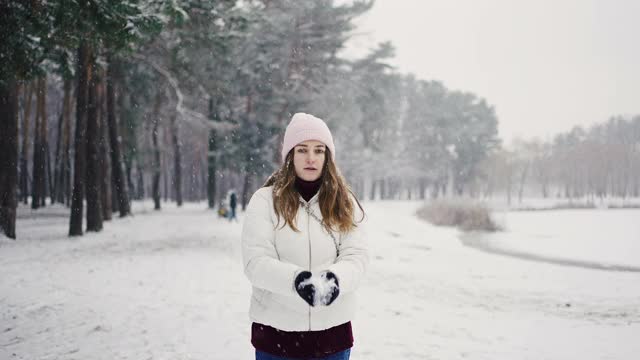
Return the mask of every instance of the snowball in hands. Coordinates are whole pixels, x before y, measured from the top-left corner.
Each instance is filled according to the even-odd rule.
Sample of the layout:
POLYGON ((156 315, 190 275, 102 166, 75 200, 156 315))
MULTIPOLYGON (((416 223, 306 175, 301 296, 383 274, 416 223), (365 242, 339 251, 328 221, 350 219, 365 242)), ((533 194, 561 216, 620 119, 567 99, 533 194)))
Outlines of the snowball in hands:
POLYGON ((339 295, 339 285, 337 277, 331 271, 324 271, 318 275, 314 275, 308 271, 303 271, 295 278, 295 288, 300 297, 312 306, 320 305, 327 306, 331 304, 339 295))

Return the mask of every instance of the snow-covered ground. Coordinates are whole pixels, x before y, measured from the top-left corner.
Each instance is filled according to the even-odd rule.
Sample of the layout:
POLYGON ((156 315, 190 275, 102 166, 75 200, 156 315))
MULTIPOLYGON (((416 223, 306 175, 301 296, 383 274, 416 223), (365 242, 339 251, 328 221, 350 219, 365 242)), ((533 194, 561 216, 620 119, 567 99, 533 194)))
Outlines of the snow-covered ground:
MULTIPOLYGON (((32 216, 28 208, 21 208, 18 223, 18 242, 0 238, 0 359, 252 359, 253 350, 249 342, 248 310, 250 287, 240 265, 239 238, 241 224, 219 219, 202 204, 188 204, 179 210, 169 203, 161 212, 154 212, 150 203, 135 203, 136 217, 107 222, 102 233, 67 239, 68 218, 66 210, 52 206, 32 216)), ((369 218, 368 229, 371 251, 371 266, 360 291, 360 309, 353 325, 356 342, 351 359, 635 359, 640 351, 640 273, 600 270, 540 262, 482 252, 461 244, 457 230, 434 227, 414 217, 418 202, 365 202, 369 218)), ((603 234, 617 234, 619 229, 610 229, 603 234)))
POLYGON ((609 197, 605 198, 591 197, 569 198, 557 197, 522 197, 521 202, 517 196, 513 196, 510 203, 507 200, 505 194, 482 199, 482 202, 488 205, 495 210, 539 210, 559 208, 567 209, 580 207, 597 208, 603 209, 610 208, 631 208, 640 209, 640 198, 628 197, 609 197))
POLYGON ((616 210, 596 209, 577 210, 523 211, 497 212, 492 216, 506 231, 489 234, 470 234, 462 237, 467 244, 492 251, 502 252, 525 257, 533 257, 546 261, 562 262, 579 266, 640 271, 640 209, 620 209, 616 210))

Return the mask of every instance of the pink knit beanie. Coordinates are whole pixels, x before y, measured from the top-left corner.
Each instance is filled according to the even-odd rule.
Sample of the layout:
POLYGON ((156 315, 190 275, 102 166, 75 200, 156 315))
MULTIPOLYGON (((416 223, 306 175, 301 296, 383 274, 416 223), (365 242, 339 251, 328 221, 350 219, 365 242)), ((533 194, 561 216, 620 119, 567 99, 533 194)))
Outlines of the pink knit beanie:
POLYGON ((332 158, 335 158, 335 148, 331 132, 324 121, 312 115, 304 113, 296 113, 293 116, 289 124, 286 129, 282 149, 282 161, 284 162, 286 157, 290 150, 303 141, 312 140, 316 140, 325 144, 330 151, 332 158))

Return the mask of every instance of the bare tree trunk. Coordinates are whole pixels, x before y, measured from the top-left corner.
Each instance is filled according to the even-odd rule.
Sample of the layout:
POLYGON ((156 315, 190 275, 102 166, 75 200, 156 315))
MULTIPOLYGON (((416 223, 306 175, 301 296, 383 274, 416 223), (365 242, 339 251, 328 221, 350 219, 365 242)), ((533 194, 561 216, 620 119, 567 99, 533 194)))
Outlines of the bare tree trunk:
POLYGON ((527 163, 521 174, 520 178, 518 194, 518 202, 522 204, 522 199, 524 190, 524 186, 526 182, 527 177, 529 168, 530 165, 527 163))
MULTIPOLYGON (((209 209, 215 209, 216 191, 216 179, 218 148, 218 139, 216 131, 214 129, 210 129, 209 133, 208 142, 207 167, 207 196, 209 209)), ((217 104, 214 104, 214 99, 212 95, 209 100, 209 116, 212 121, 220 121, 220 116, 218 111, 217 104)))
MULTIPOLYGON (((47 127, 44 128, 44 147, 46 163, 46 177, 47 181, 45 183, 45 190, 44 195, 42 199, 43 203, 43 207, 45 205, 45 201, 47 194, 50 198, 50 202, 52 203, 54 202, 53 187, 53 180, 51 168, 51 155, 49 145, 49 141, 47 131, 48 133, 47 127)), ((46 121, 44 125, 46 126, 46 121)))
POLYGON ((199 160, 201 164, 200 169, 200 182, 201 186, 200 190, 199 199, 207 199, 207 190, 208 192, 207 185, 207 170, 205 170, 205 165, 202 165, 206 163, 207 163, 206 156, 206 155, 202 157, 201 156, 199 160))
POLYGON ((51 189, 51 202, 52 204, 59 201, 59 194, 61 175, 61 166, 62 136, 64 116, 61 111, 58 121, 57 133, 57 137, 55 151, 53 186, 51 189))
POLYGON ((217 143, 216 132, 213 128, 209 131, 208 146, 208 154, 207 158, 208 166, 207 195, 209 209, 215 209, 216 182, 216 174, 217 166, 216 162, 217 152, 217 143))
POLYGON ((440 182, 437 180, 433 185, 430 194, 430 196, 432 200, 438 198, 441 186, 440 182))
POLYGON ((510 206, 511 204, 513 179, 512 172, 514 170, 510 170, 507 176, 507 205, 510 206))
MULTIPOLYGON (((166 151, 162 151, 162 167, 163 179, 164 197, 164 201, 167 202, 170 196, 169 191, 170 193, 169 180, 169 161, 168 156, 166 151)), ((166 123, 164 127, 163 125, 163 129, 164 145, 169 143, 168 137, 169 133, 166 123)))
POLYGON ((103 220, 107 221, 112 220, 113 199, 112 194, 111 177, 111 168, 108 155, 109 151, 107 144, 105 120, 102 118, 101 125, 100 136, 102 136, 99 152, 100 153, 101 179, 100 177, 102 191, 101 196, 102 210, 103 220))
POLYGON ((78 77, 76 111, 75 150, 73 192, 71 202, 71 212, 69 236, 78 236, 83 234, 83 203, 85 188, 86 169, 87 113, 87 89, 90 78, 90 73, 92 65, 89 59, 92 57, 91 50, 88 44, 83 41, 78 48, 78 66, 77 75, 78 77))
POLYGON ((158 143, 158 119, 156 118, 154 122, 152 134, 152 139, 154 150, 153 176, 152 185, 152 191, 154 202, 154 209, 159 210, 161 209, 160 192, 160 178, 161 174, 160 153, 158 143))
POLYGON ((35 80, 36 103, 35 110, 33 138, 32 165, 31 201, 31 209, 38 209, 40 206, 40 198, 42 195, 40 191, 40 179, 42 175, 41 171, 39 169, 43 167, 40 149, 41 148, 40 117, 40 80, 39 78, 35 80))
POLYGON ((130 207, 128 190, 125 178, 123 167, 121 151, 121 140, 118 134, 118 127, 115 116, 116 112, 115 105, 115 91, 114 87, 115 71, 113 63, 113 59, 109 56, 108 60, 107 81, 107 118, 110 146, 112 181, 114 185, 113 190, 117 196, 118 209, 121 217, 127 216, 130 212, 130 207))
POLYGON ((247 203, 248 204, 250 196, 251 178, 252 175, 248 170, 245 174, 243 187, 242 194, 242 208, 243 212, 246 208, 247 203))
POLYGON ((177 114, 173 114, 171 120, 172 140, 174 148, 174 176, 176 196, 176 201, 178 207, 182 206, 182 189, 181 158, 181 148, 178 135, 178 127, 176 123, 176 118, 177 114))
POLYGON ((441 180, 440 186, 439 193, 441 197, 446 198, 448 194, 448 193, 453 186, 452 183, 452 178, 451 176, 447 176, 441 180))
POLYGON ((72 188, 71 169, 71 155, 70 151, 71 137, 71 118, 73 99, 71 92, 72 84, 72 80, 68 79, 65 82, 65 88, 68 88, 67 93, 67 100, 65 116, 64 142, 63 159, 63 177, 65 205, 70 206, 72 188))
POLYGON ((137 186, 137 188, 136 199, 141 200, 143 200, 145 196, 145 192, 144 175, 143 165, 141 160, 139 156, 136 162, 137 186))
POLYGON ((197 180, 195 176, 196 166, 192 161, 189 167, 190 171, 188 172, 187 181, 188 182, 186 190, 186 197, 187 201, 194 201, 196 198, 195 188, 197 187, 197 180))
POLYGON ((103 226, 102 214, 100 179, 100 160, 98 151, 99 147, 98 143, 100 139, 99 132, 99 117, 97 93, 97 87, 99 82, 97 66, 94 63, 91 69, 91 79, 89 83, 88 93, 87 124, 87 161, 86 192, 87 214, 87 232, 91 231, 96 232, 101 231, 103 226))
POLYGON ((132 173, 133 167, 132 160, 129 158, 124 160, 125 171, 127 186, 129 190, 131 198, 135 199, 137 195, 135 186, 132 179, 132 173))
POLYGON ((46 77, 41 77, 37 79, 36 114, 34 126, 35 135, 33 157, 33 168, 32 172, 33 176, 32 195, 32 209, 37 209, 42 206, 46 205, 45 199, 46 193, 46 126, 46 112, 45 108, 46 100, 46 77))
POLYGON ((160 192, 160 180, 161 172, 160 153, 158 141, 159 122, 161 102, 162 102, 162 92, 157 92, 153 110, 153 119, 151 136, 152 138, 153 155, 152 174, 152 197, 154 201, 154 210, 161 210, 160 192))
POLYGON ((424 178, 420 178, 419 181, 419 199, 421 200, 425 200, 426 196, 427 184, 427 179, 424 178))
POLYGON ((17 172, 18 150, 18 95, 19 89, 17 81, 13 78, 0 80, 0 128, 4 132, 0 139, 0 231, 10 238, 15 239, 16 235, 15 229, 16 225, 17 189, 17 184, 18 176, 17 172))
POLYGON ((25 205, 28 204, 29 186, 28 160, 29 136, 30 122, 32 102, 35 84, 33 82, 29 82, 25 87, 25 100, 23 117, 22 136, 22 146, 20 158, 20 194, 25 205))
POLYGON ((168 177, 169 179, 169 171, 167 163, 168 159, 167 160, 166 155, 163 159, 163 184, 164 196, 164 200, 166 203, 169 199, 169 193, 170 191, 168 177))
POLYGON ((373 179, 371 181, 370 196, 370 200, 375 200, 377 188, 377 180, 373 179))
POLYGON ((87 210, 87 231, 93 231, 97 232, 102 230, 102 216, 101 175, 100 156, 98 152, 99 148, 100 134, 100 124, 98 104, 98 93, 97 88, 99 83, 97 66, 94 63, 91 69, 88 93, 87 116, 87 179, 86 188, 87 210))
POLYGON ((549 194, 548 189, 548 185, 547 181, 543 180, 542 185, 541 183, 542 195, 544 199, 548 198, 549 194))
MULTIPOLYGON (((115 191, 116 185, 113 176, 113 171, 110 171, 111 196, 111 205, 112 213, 119 212, 118 197, 116 190, 115 191)), ((110 165, 110 169, 112 169, 113 165, 111 161, 109 161, 110 165)), ((112 150, 109 150, 109 154, 110 152, 112 150)))
POLYGON ((60 203, 65 203, 65 196, 69 172, 68 166, 69 156, 69 148, 70 116, 71 81, 65 78, 64 85, 64 90, 62 111, 58 128, 58 138, 56 148, 55 173, 54 192, 52 200, 54 199, 60 203))
POLYGON ((39 103, 41 118, 40 128, 42 145, 41 150, 42 154, 41 154, 43 162, 41 182, 40 184, 41 190, 41 205, 42 207, 46 206, 46 197, 49 191, 47 191, 50 175, 49 157, 48 134, 48 119, 46 109, 46 97, 47 91, 46 76, 42 76, 42 81, 40 85, 41 89, 41 97, 39 103))
POLYGON ((359 186, 358 185, 359 189, 358 196, 361 202, 362 201, 366 200, 365 197, 365 181, 364 177, 360 176, 357 179, 359 186))
POLYGON ((107 136, 107 131, 106 108, 105 102, 106 96, 105 83, 106 73, 103 68, 101 71, 101 80, 98 85, 98 95, 99 139, 100 185, 101 189, 101 200, 103 220, 107 221, 112 219, 111 173, 109 161, 109 152, 107 136))
POLYGON ((389 180, 389 186, 388 184, 389 190, 389 199, 400 199, 400 185, 398 181, 392 178, 390 179, 389 180))

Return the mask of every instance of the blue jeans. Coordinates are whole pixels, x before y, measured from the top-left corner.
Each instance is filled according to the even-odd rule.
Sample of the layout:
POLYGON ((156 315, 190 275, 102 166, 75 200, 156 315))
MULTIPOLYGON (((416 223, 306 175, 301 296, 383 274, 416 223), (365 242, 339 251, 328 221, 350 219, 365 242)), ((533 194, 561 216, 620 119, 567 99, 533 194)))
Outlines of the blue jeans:
MULTIPOLYGON (((351 348, 346 350, 342 351, 326 357, 320 358, 315 358, 303 359, 306 360, 349 360, 351 348)), ((256 360, 299 360, 296 358, 289 358, 276 356, 260 351, 256 351, 256 360)))

